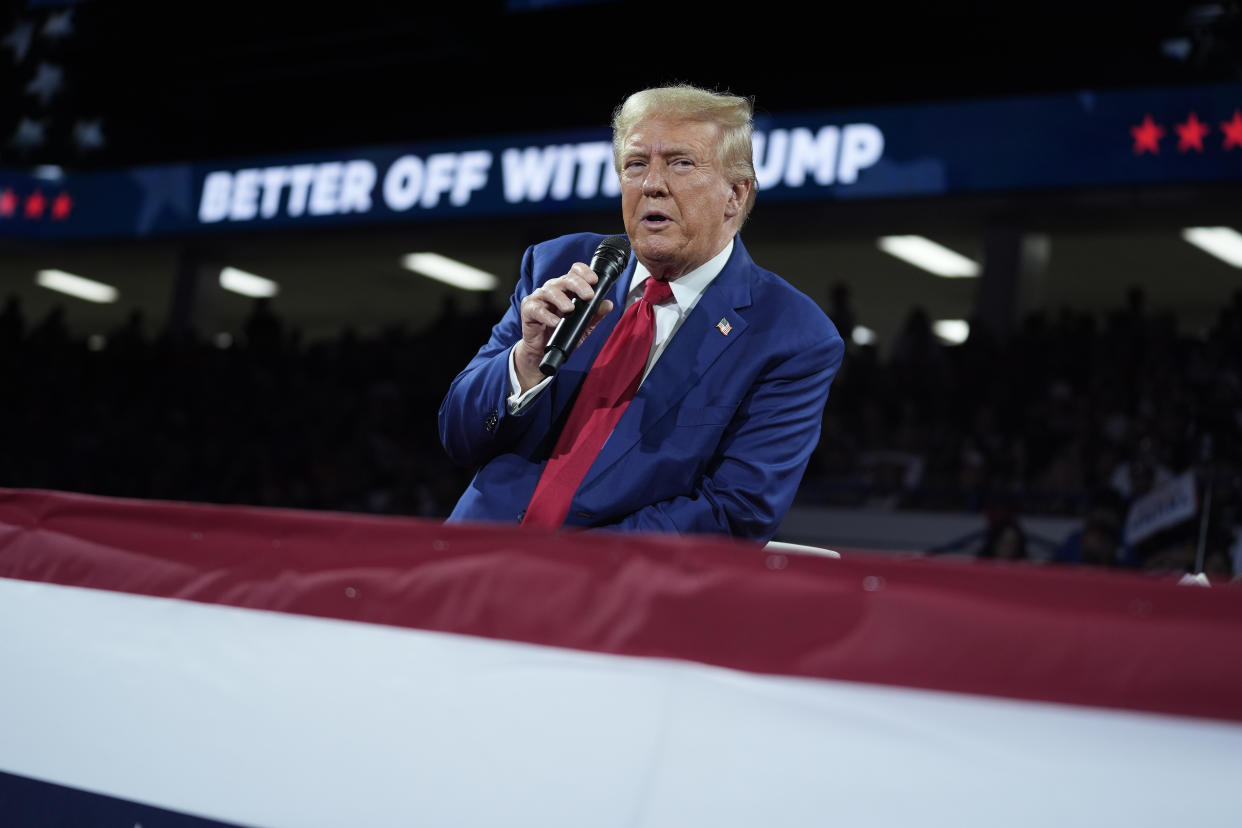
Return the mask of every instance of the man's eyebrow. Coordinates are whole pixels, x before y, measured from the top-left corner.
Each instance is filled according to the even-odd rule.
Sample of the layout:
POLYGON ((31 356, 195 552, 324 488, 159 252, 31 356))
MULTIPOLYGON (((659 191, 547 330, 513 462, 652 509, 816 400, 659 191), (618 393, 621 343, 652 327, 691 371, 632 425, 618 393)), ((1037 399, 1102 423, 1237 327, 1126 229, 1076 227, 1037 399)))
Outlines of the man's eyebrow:
MULTIPOLYGON (((703 150, 697 150, 689 145, 675 145, 660 148, 655 154, 661 157, 689 156, 698 159, 701 155, 703 150)), ((653 153, 647 149, 640 146, 631 146, 623 149, 621 155, 622 159, 636 158, 649 158, 653 153)))
POLYGON ((685 155, 697 157, 699 152, 687 145, 682 146, 671 146, 665 149, 661 154, 665 156, 672 156, 685 155))

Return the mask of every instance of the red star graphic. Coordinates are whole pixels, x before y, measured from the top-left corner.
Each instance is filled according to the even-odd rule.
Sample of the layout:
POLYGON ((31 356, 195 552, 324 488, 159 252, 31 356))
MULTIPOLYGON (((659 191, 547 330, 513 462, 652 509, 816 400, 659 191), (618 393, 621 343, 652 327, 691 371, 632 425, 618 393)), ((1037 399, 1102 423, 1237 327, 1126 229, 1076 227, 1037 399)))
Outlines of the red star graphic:
POLYGON ((1142 124, 1129 128, 1134 139, 1134 146, 1133 150, 1135 155, 1142 154, 1145 150, 1154 154, 1159 154, 1159 142, 1166 130, 1154 122, 1150 114, 1146 114, 1142 124))
POLYGON ((1220 127, 1225 136, 1222 147, 1223 149, 1228 150, 1234 147, 1242 148, 1242 111, 1236 109, 1230 121, 1220 123, 1220 127))
POLYGON ((68 193, 62 191, 53 202, 52 209, 52 216, 53 220, 63 220, 68 217, 73 205, 72 200, 68 193))
POLYGON ((0 196, 0 217, 8 218, 14 215, 17 205, 17 198, 14 194, 11 189, 6 189, 0 196))
POLYGON ((40 218, 45 206, 45 200, 40 191, 36 191, 27 197, 25 208, 25 214, 27 218, 40 218))
POLYGON ((1212 128, 1198 119, 1196 114, 1192 111, 1185 123, 1174 125, 1178 135, 1178 152, 1186 152, 1192 148, 1201 153, 1204 151, 1203 138, 1212 128))

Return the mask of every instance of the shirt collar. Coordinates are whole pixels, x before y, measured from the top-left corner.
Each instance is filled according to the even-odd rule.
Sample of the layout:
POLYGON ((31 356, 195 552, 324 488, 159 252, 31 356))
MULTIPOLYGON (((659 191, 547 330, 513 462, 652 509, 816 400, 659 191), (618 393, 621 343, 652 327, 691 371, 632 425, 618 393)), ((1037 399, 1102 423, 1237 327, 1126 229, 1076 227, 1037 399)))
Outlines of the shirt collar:
MULTIPOLYGON (((723 269, 733 251, 734 243, 731 238, 725 248, 715 256, 699 267, 669 282, 676 303, 683 314, 695 305, 704 291, 723 269)), ((645 280, 650 278, 650 273, 640 261, 636 261, 636 265, 627 298, 632 299, 641 295, 645 280)))

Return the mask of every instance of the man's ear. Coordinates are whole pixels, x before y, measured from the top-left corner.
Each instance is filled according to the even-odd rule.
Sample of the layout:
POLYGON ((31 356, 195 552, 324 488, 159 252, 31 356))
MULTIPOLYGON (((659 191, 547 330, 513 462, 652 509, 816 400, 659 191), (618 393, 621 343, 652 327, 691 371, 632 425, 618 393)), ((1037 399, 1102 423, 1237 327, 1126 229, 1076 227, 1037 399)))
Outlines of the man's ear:
POLYGON ((749 197, 753 182, 749 179, 743 179, 730 184, 730 196, 726 204, 725 213, 726 218, 733 218, 742 213, 749 197))

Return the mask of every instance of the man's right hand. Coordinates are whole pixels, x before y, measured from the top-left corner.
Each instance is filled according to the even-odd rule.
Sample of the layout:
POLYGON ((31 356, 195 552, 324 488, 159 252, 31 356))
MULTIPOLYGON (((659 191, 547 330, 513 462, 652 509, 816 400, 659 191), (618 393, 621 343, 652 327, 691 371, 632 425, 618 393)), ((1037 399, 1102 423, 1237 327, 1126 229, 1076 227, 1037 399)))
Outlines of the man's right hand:
MULTIPOLYGON (((578 262, 563 276, 549 280, 526 297, 520 305, 523 338, 514 348, 514 364, 523 393, 545 379, 539 368, 547 344, 558 324, 573 308, 574 297, 586 301, 593 296, 598 277, 586 264, 578 262)), ((606 315, 614 306, 612 300, 603 300, 584 336, 588 335, 600 318, 606 315)))

